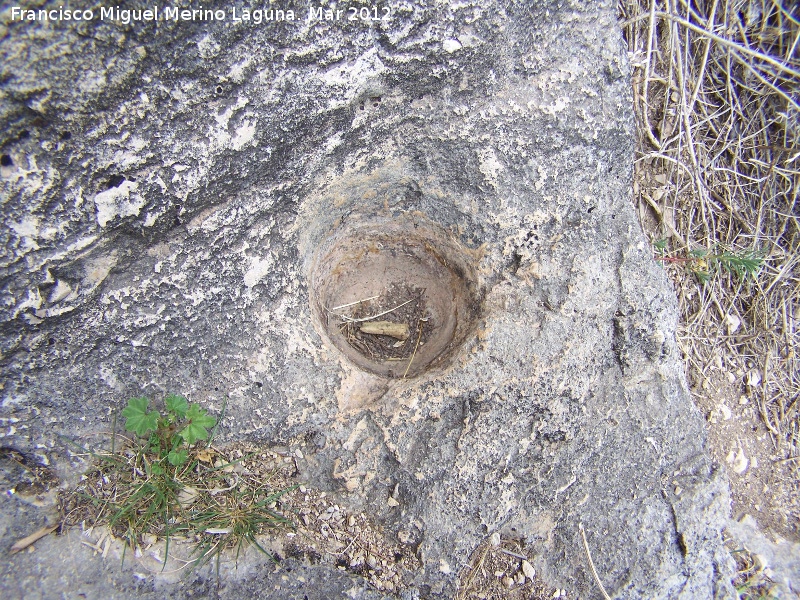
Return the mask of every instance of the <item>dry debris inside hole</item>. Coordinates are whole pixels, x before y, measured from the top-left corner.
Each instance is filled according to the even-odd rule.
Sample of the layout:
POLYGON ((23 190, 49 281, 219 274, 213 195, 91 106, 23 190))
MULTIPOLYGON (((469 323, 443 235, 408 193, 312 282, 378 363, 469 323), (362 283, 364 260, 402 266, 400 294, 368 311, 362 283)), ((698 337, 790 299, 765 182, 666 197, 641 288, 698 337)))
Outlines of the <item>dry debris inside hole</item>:
POLYGON ((523 542, 516 539, 501 539, 497 533, 486 540, 473 552, 469 565, 461 572, 456 600, 549 600, 553 598, 568 598, 567 592, 548 586, 539 578, 528 559, 523 542))
POLYGON ((340 319, 339 327, 350 346, 369 359, 376 361, 398 361, 398 370, 406 369, 405 361, 409 361, 419 347, 423 347, 433 334, 436 326, 431 317, 426 304, 425 295, 426 290, 406 283, 392 283, 380 295, 331 312, 331 317, 340 319), (385 327, 388 334, 372 333, 369 326, 378 323, 394 324, 395 328, 385 327))
POLYGON ((402 220, 338 230, 318 250, 310 277, 310 302, 316 324, 327 339, 353 366, 382 377, 398 378, 417 377, 451 360, 475 327, 480 308, 479 290, 471 264, 472 258, 445 232, 414 219, 407 223, 402 220))

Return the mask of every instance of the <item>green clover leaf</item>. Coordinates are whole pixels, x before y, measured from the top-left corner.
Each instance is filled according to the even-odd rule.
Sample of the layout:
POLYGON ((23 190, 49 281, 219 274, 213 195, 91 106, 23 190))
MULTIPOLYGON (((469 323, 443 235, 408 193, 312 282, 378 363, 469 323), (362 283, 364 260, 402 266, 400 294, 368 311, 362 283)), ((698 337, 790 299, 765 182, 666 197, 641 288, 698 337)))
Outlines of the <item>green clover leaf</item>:
POLYGON ((167 410, 182 418, 186 417, 188 406, 188 402, 184 397, 172 394, 165 397, 165 405, 167 410))
POLYGON ((134 432, 141 437, 145 436, 150 431, 154 431, 157 427, 159 414, 155 411, 146 412, 149 401, 146 397, 129 399, 127 407, 122 411, 122 415, 126 417, 125 430, 134 432))
POLYGON ((216 418, 206 415, 207 411, 193 404, 187 409, 186 417, 190 422, 179 434, 187 444, 191 445, 198 440, 204 440, 208 438, 208 434, 207 427, 213 427, 216 423, 216 418))

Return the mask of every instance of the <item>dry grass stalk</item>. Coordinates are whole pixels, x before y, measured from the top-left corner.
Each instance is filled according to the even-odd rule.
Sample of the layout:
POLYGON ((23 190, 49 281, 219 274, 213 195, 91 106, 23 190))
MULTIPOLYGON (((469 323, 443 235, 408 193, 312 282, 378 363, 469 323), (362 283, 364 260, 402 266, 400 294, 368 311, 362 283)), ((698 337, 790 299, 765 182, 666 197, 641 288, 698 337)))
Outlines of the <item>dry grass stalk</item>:
POLYGON ((582 523, 579 523, 579 529, 590 569, 597 585, 605 600, 610 600, 610 597, 606 591, 598 574, 592 558, 585 532, 584 528, 582 523))
POLYGON ((58 524, 41 528, 34 533, 27 536, 19 540, 12 545, 9 551, 10 554, 13 554, 29 547, 34 543, 43 537, 54 531, 58 528, 58 524))
MULTIPOLYGON (((702 381, 716 351, 737 360, 733 368, 742 373, 758 372, 761 381, 743 389, 758 406, 774 442, 775 454, 792 467, 792 479, 800 482, 800 417, 800 371, 796 349, 800 347, 800 224, 800 103, 800 6, 774 0, 622 0, 619 6, 633 68, 634 99, 639 133, 633 192, 641 215, 659 220, 660 237, 666 238, 666 256, 689 256, 692 251, 760 252, 765 261, 754 277, 737 277, 735 273, 719 271, 703 286, 680 261, 663 263, 676 286, 683 316, 679 342, 686 353, 689 378, 702 381), (732 317, 742 325, 733 332, 729 327, 732 317)), ((800 499, 795 498, 792 517, 799 518, 800 499)))

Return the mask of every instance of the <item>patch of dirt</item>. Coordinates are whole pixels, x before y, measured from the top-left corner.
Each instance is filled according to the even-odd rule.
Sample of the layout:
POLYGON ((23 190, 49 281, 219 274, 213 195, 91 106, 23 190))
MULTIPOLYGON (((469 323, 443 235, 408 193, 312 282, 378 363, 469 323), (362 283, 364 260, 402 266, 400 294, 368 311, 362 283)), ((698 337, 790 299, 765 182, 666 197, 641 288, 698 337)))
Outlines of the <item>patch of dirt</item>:
POLYGON ((550 587, 541 581, 528 559, 523 542, 516 539, 502 539, 499 534, 495 534, 477 548, 473 553, 468 564, 460 574, 459 589, 455 600, 549 600, 555 598, 568 598, 567 592, 550 587))
POLYGON ((753 364, 717 349, 712 351, 709 363, 703 371, 696 367, 690 368, 688 373, 695 402, 706 418, 710 453, 713 459, 726 466, 730 480, 732 497, 732 517, 737 521, 747 513, 755 518, 763 531, 772 531, 789 540, 800 540, 800 525, 796 517, 800 503, 800 492, 794 484, 796 479, 775 438, 766 427, 759 408, 760 388, 747 385, 749 373, 753 372, 753 364))
POLYGON ((732 583, 739 593, 740 600, 760 600, 779 597, 777 587, 764 571, 764 565, 759 563, 755 556, 732 539, 726 538, 725 543, 736 563, 736 575, 732 583))
MULTIPOLYGON (((257 536, 258 543, 269 551, 276 562, 275 571, 283 571, 282 577, 292 578, 290 570, 281 568, 281 561, 287 557, 313 564, 325 564, 364 577, 375 589, 389 593, 399 593, 408 585, 421 565, 412 546, 391 539, 365 513, 349 513, 331 497, 298 480, 297 462, 303 455, 299 447, 261 447, 245 443, 237 443, 226 447, 195 451, 195 456, 223 471, 230 487, 216 492, 214 502, 222 504, 241 501, 248 489, 267 489, 271 492, 286 490, 270 507, 275 513, 291 521, 291 525, 265 527, 257 536)), ((87 472, 79 487, 61 498, 62 521, 67 525, 80 525, 98 554, 108 557, 110 544, 119 543, 122 531, 110 531, 104 525, 108 517, 104 512, 104 502, 91 501, 112 495, 115 475, 104 464, 87 472)), ((165 544, 155 525, 150 532, 139 535, 133 552, 153 574, 163 570, 165 544)), ((191 565, 197 557, 194 548, 204 540, 198 537, 188 538, 175 535, 170 538, 168 567, 180 571, 191 565)), ((225 554, 226 559, 237 560, 236 537, 216 531, 212 534, 221 546, 231 548, 232 556, 225 554)), ((204 482, 192 480, 185 475, 182 484, 200 488, 204 482)))

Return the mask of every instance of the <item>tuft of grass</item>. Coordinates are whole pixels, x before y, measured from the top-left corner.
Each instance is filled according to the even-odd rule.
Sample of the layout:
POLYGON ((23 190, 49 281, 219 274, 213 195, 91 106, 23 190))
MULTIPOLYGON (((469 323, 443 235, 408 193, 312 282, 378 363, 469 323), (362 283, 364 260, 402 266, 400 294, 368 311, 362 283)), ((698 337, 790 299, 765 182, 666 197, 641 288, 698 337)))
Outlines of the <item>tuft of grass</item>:
POLYGON ((244 546, 251 545, 272 558, 255 537, 275 528, 293 528, 293 522, 281 513, 280 497, 296 488, 273 490, 267 482, 247 477, 237 465, 249 456, 232 461, 210 445, 217 421, 204 410, 180 396, 170 395, 165 398, 163 412, 150 410, 148 398, 132 398, 123 412, 126 430, 134 434, 136 438, 123 438, 125 446, 118 451, 115 434, 111 452, 92 453, 97 463, 83 477, 83 483, 61 499, 62 521, 66 526, 87 522, 93 526, 108 525, 115 536, 123 539, 129 549, 140 555, 142 547, 163 539, 165 543, 164 567, 166 567, 170 546, 175 540, 190 541, 195 545, 188 565, 201 565, 233 548, 237 560, 244 546))

